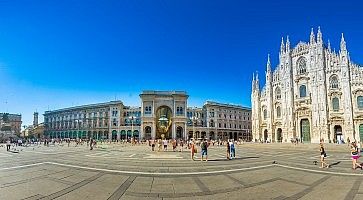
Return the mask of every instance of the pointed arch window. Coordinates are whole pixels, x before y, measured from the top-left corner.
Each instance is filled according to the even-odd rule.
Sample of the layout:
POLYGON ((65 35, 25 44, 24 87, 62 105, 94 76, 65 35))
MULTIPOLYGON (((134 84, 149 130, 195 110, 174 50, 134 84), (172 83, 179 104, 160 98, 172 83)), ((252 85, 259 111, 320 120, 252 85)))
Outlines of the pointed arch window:
POLYGON ((281 99, 281 90, 278 86, 275 90, 276 98, 277 99, 281 99))
POLYGON ((276 109, 276 113, 278 119, 279 118, 281 117, 281 109, 279 105, 276 109))
POLYGON ((358 109, 363 109, 363 96, 358 96, 357 99, 357 103, 358 109))
POLYGON ((333 89, 338 89, 339 85, 338 79, 337 76, 332 76, 330 79, 330 88, 333 89))
POLYGON ((306 67, 306 59, 303 57, 302 57, 298 59, 297 64, 297 70, 298 74, 305 74, 307 70, 306 67))
POLYGON ((332 103, 333 111, 337 112, 338 110, 339 112, 339 98, 335 97, 332 99, 332 103))
POLYGON ((265 121, 267 118, 267 110, 265 109, 263 111, 263 115, 265 121))
POLYGON ((306 86, 305 85, 301 85, 299 89, 299 93, 301 98, 304 97, 306 97, 306 86))

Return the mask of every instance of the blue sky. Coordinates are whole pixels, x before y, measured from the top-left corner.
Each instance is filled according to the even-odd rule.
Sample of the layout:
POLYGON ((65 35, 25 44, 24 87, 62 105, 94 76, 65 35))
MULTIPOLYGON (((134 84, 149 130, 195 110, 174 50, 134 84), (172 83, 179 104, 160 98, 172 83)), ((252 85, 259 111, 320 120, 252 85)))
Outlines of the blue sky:
POLYGON ((32 113, 36 110, 41 113, 48 109, 56 109, 72 106, 120 99, 127 105, 139 105, 139 93, 143 90, 184 90, 189 93, 189 106, 201 106, 206 99, 250 106, 251 79, 253 71, 258 71, 263 83, 267 54, 270 53, 273 65, 277 65, 281 37, 289 36, 293 47, 301 40, 308 41, 311 28, 321 26, 324 41, 330 40, 333 48, 339 49, 340 34, 344 32, 350 54, 353 61, 363 64, 363 11, 363 4, 359 1, 268 1, 204 1, 192 0, 188 1, 170 0, 119 1, 65 0, 44 1, 28 0, 0 1, 0 112, 22 113, 24 124, 32 123, 32 113))

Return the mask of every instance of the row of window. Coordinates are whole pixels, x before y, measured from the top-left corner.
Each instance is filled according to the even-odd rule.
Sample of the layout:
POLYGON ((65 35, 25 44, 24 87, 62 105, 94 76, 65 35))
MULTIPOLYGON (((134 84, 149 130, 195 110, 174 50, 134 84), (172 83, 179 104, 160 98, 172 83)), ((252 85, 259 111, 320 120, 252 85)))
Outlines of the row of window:
MULTIPOLYGON (((336 76, 332 76, 330 80, 330 88, 333 89, 337 89, 339 88, 339 84, 338 80, 336 76)), ((306 97, 306 87, 305 85, 301 85, 299 88, 299 93, 300 97, 306 97)), ((275 98, 277 99, 281 99, 281 90, 278 86, 275 90, 275 98)))
MULTIPOLYGON (((332 107, 333 111, 337 112, 338 110, 339 112, 340 106, 339 99, 338 97, 334 97, 332 100, 332 107)), ((357 99, 357 106, 359 110, 362 110, 363 108, 363 96, 358 96, 357 99)), ((276 109, 276 114, 277 118, 280 118, 281 116, 281 109, 279 105, 276 109)), ((267 118, 267 111, 265 108, 263 111, 263 117, 265 121, 267 118)))

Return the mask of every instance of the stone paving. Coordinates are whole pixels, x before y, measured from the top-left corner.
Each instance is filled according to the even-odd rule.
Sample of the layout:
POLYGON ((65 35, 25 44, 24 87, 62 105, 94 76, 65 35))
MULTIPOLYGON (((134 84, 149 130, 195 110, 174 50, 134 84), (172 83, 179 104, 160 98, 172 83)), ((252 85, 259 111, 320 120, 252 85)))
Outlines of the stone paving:
POLYGON ((348 146, 327 144, 328 162, 333 166, 328 169, 319 169, 319 162, 316 166, 314 162, 319 160, 319 144, 300 144, 296 146, 291 144, 243 144, 237 146, 237 156, 235 160, 225 160, 225 147, 211 146, 208 151, 209 157, 209 162, 201 162, 198 153, 195 161, 191 161, 189 151, 179 152, 152 152, 148 146, 144 145, 135 146, 116 144, 103 144, 91 151, 85 145, 76 147, 63 145, 58 145, 47 147, 41 146, 19 147, 19 153, 6 152, 5 148, 0 148, 0 199, 88 199, 192 199, 363 199, 363 170, 352 170, 348 146))

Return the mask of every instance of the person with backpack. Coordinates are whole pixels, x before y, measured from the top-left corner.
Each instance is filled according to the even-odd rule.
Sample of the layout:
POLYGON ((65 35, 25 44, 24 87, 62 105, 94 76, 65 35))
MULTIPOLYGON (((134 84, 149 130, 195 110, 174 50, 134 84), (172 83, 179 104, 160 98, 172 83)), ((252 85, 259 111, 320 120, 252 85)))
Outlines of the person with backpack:
POLYGON ((204 140, 201 144, 201 161, 203 161, 203 157, 205 154, 205 161, 208 161, 207 148, 208 150, 208 144, 205 138, 204 140))
POLYGON ((329 163, 328 165, 325 159, 327 157, 323 144, 323 143, 321 139, 320 146, 320 157, 321 167, 319 168, 325 168, 323 167, 329 168, 329 163))

